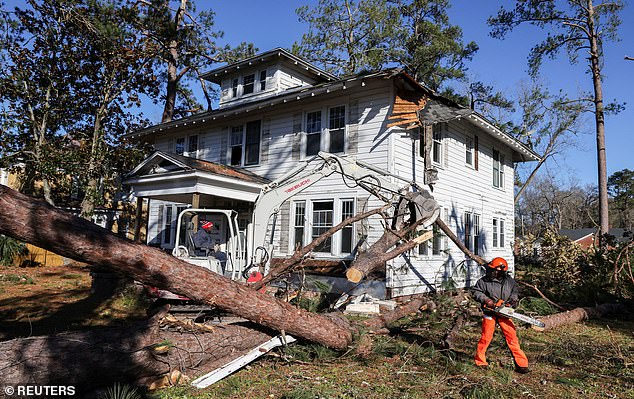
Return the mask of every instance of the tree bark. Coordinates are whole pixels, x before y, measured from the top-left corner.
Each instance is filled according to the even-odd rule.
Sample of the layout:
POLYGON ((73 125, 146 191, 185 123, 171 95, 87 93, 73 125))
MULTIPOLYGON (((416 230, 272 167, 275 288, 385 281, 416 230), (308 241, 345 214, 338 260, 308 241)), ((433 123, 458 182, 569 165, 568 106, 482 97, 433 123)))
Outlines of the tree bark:
POLYGON ((254 324, 218 326, 208 332, 179 331, 159 328, 159 317, 154 317, 146 321, 122 328, 104 328, 39 337, 20 338, 0 343, 0 368, 3 380, 15 384, 55 385, 76 386, 78 397, 83 397, 87 391, 116 383, 141 383, 148 384, 175 370, 189 377, 213 370, 272 337, 271 331, 259 331, 254 324))
POLYGON ((604 235, 608 233, 609 229, 609 217, 607 181, 607 168, 605 138, 605 125, 603 97, 601 75, 601 68, 599 56, 599 47, 597 34, 595 26, 595 20, 594 9, 592 0, 587 0, 588 24, 588 28, 590 44, 590 68, 592 75, 594 90, 595 118, 597 151, 598 173, 599 208, 600 242, 602 246, 605 245, 604 235))
POLYGON ((92 223, 54 208, 43 202, 34 200, 7 187, 0 185, 0 233, 25 241, 78 261, 104 266, 132 277, 138 281, 180 294, 199 302, 214 306, 275 330, 280 331, 336 349, 345 349, 352 340, 351 331, 322 316, 305 311, 207 270, 187 263, 159 250, 121 238, 92 223))
POLYGON ((626 311, 626 307, 621 304, 603 304, 595 307, 581 307, 565 312, 558 313, 539 319, 546 324, 545 325, 544 330, 549 330, 557 327, 582 321, 594 318, 599 318, 607 314, 616 314, 626 311))

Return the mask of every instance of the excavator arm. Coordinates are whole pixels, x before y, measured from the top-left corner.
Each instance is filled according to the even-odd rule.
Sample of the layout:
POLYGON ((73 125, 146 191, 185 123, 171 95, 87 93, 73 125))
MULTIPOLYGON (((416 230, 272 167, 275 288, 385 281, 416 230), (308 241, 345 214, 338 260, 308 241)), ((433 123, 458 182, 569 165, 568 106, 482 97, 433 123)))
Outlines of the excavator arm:
POLYGON ((258 259, 253 259, 252 265, 266 263, 264 273, 268 273, 268 263, 273 245, 273 231, 267 236, 268 226, 273 216, 273 224, 282 204, 287 200, 305 190, 324 178, 336 174, 342 177, 344 184, 351 188, 360 187, 377 198, 395 207, 395 214, 402 215, 406 213, 410 214, 411 221, 425 219, 420 227, 425 228, 434 223, 439 213, 438 205, 429 192, 419 187, 414 183, 370 165, 350 158, 346 158, 323 152, 303 162, 297 167, 278 179, 265 186, 255 202, 253 218, 253 235, 251 241, 260 252, 258 259), (400 184, 392 182, 397 180, 400 184))

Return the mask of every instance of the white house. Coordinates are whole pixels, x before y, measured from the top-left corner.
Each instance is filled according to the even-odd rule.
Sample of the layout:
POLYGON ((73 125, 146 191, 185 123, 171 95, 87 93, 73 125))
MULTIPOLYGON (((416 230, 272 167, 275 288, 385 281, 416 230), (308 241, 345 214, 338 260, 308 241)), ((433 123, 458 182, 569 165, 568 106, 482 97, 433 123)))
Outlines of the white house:
MULTIPOLYGON (((151 143, 157 151, 130 173, 128 180, 136 196, 150 199, 148 243, 168 249, 174 247, 174 230, 178 212, 190 206, 236 209, 240 215, 241 229, 250 219, 253 203, 263 184, 281 176, 296 166, 298 162, 324 151, 359 160, 426 187, 433 184, 433 196, 442 207, 441 216, 460 239, 483 258, 504 257, 513 265, 514 213, 513 196, 514 162, 536 161, 540 157, 524 145, 498 129, 480 115, 439 96, 415 82, 409 75, 398 69, 338 78, 281 49, 275 49, 206 73, 203 78, 220 86, 221 96, 218 109, 136 131, 128 135, 130 139, 151 143), (406 125, 392 126, 395 100, 402 97, 418 98, 424 106, 419 113, 424 126, 406 125)), ((298 243, 305 243, 348 216, 383 205, 362 189, 347 187, 339 176, 334 175, 319 182, 287 201, 282 208, 274 237, 275 257, 288 256, 298 243)), ((386 280, 389 295, 396 296, 435 290, 450 282, 458 286, 470 286, 481 274, 481 270, 445 237, 438 232, 434 238, 410 253, 394 259, 387 265, 386 280)), ((378 217, 340 231, 314 255, 318 259, 351 259, 358 245, 375 240, 383 231, 378 217)))

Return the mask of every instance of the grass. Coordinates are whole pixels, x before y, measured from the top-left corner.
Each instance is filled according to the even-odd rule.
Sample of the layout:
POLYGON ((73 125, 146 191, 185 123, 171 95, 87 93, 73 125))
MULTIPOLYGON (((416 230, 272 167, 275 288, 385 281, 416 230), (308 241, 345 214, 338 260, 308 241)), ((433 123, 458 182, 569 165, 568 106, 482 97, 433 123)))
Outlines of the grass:
POLYGON ((442 338, 449 324, 441 321, 437 315, 415 319, 409 327, 418 327, 415 334, 399 331, 390 336, 364 336, 363 340, 370 340, 371 350, 359 355, 355 349, 342 354, 314 344, 293 344, 284 350, 285 358, 267 356, 203 391, 187 387, 176 387, 158 391, 149 397, 156 399, 191 399, 248 398, 252 399, 357 398, 379 399, 388 398, 567 398, 576 396, 586 398, 634 398, 634 320, 624 318, 590 321, 542 333, 525 327, 518 328, 521 344, 531 362, 531 374, 521 375, 514 372, 513 361, 498 330, 488 353, 490 368, 482 370, 473 364, 472 358, 479 335, 479 320, 474 320, 467 325, 456 340, 454 350, 443 350, 435 344, 442 338))
MULTIPOLYGON (((437 344, 451 326, 452 316, 440 307, 437 311, 402 320, 392 326, 392 335, 361 334, 351 350, 341 353, 312 343, 295 343, 284 349, 276 349, 276 356, 265 356, 241 370, 204 390, 181 386, 160 390, 149 395, 151 399, 241 399, 366 398, 371 399, 400 398, 407 399, 432 398, 634 398, 634 320, 625 315, 612 319, 592 320, 541 333, 524 327, 517 328, 521 343, 530 360, 532 372, 526 375, 515 374, 513 363, 501 334, 498 330, 487 354, 491 367, 484 370, 477 368, 471 360, 480 334, 479 319, 470 320, 455 340, 453 350, 444 350, 437 344)), ((30 323, 34 322, 34 332, 48 333, 36 328, 35 321, 54 313, 61 323, 58 330, 127 321, 143 313, 148 303, 133 289, 125 290, 110 301, 85 309, 85 315, 71 307, 72 313, 60 312, 69 306, 85 303, 90 289, 90 281, 85 270, 80 268, 23 270, 4 268, 0 283, 0 332, 23 325, 25 335, 30 333, 30 323), (27 276, 35 283, 23 284, 27 276)), ((554 311, 542 299, 524 298, 519 306, 523 313, 544 314, 554 311)), ((312 302, 304 302, 309 307, 320 306, 320 298, 314 297, 312 302)))

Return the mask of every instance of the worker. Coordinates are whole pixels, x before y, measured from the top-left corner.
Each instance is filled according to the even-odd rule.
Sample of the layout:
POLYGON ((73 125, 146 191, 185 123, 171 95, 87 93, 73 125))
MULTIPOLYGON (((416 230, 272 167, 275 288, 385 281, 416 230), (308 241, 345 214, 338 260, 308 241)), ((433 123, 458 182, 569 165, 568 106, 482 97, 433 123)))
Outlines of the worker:
POLYGON ((193 237, 193 241, 196 248, 204 249, 207 254, 214 249, 215 240, 212 238, 211 232, 214 226, 212 222, 203 220, 200 223, 200 227, 193 237))
POLYGON ((513 278, 508 275, 508 263, 503 257, 496 257, 486 265, 486 275, 477 281, 472 288, 472 293, 476 300, 482 304, 484 316, 483 316, 481 337, 478 343, 475 359, 476 366, 487 367, 486 351, 493 337, 496 324, 499 325, 506 340, 507 345, 513 356, 515 364, 515 371, 523 374, 529 372, 527 357, 520 347, 514 323, 508 318, 500 316, 489 310, 495 308, 497 301, 502 300, 507 306, 516 307, 519 303, 517 284, 513 278))

